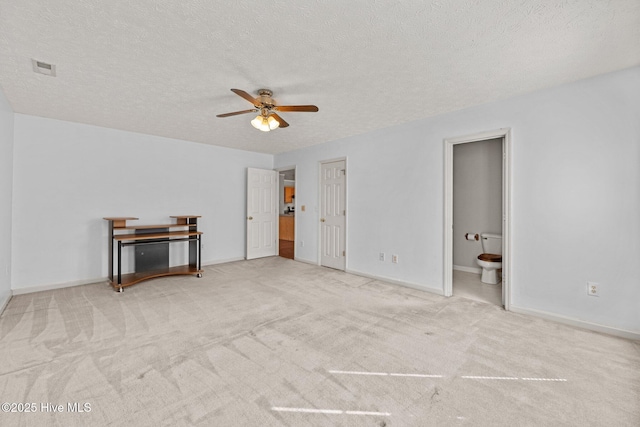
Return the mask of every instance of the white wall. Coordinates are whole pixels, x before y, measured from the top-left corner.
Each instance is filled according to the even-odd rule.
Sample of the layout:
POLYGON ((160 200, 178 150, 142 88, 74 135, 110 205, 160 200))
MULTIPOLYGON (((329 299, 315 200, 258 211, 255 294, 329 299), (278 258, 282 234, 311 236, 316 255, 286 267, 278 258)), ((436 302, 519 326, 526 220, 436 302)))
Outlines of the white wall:
POLYGON ((273 156, 48 119, 15 113, 13 212, 13 290, 76 282, 85 282, 106 277, 108 271, 107 222, 101 218, 109 216, 131 216, 141 218, 137 223, 160 224, 170 221, 169 215, 201 214, 200 228, 203 232, 203 263, 242 258, 245 254, 246 168, 251 167, 272 169, 273 156))
POLYGON ((5 96, 0 87, 0 313, 11 296, 11 260, 12 188, 13 166, 14 113, 5 96))
POLYGON ((453 149, 453 263, 454 267, 464 267, 482 271, 477 263, 477 256, 483 252, 481 240, 468 241, 464 238, 466 233, 480 234, 485 232, 498 234, 502 234, 502 138, 455 145, 453 149))
POLYGON ((297 256, 307 261, 318 262, 318 160, 347 156, 348 218, 347 269, 443 291, 443 139, 507 127, 512 128, 513 142, 512 201, 512 308, 535 310, 584 322, 640 333, 640 294, 638 261, 640 256, 640 66, 630 69, 506 100, 279 155, 275 159, 275 166, 297 165, 297 240, 306 242, 303 248, 298 241, 297 256), (600 282, 601 297, 586 296, 586 281, 600 282), (377 261, 380 251, 400 254, 399 264, 377 261), (301 212, 300 205, 307 205, 307 212, 301 212))

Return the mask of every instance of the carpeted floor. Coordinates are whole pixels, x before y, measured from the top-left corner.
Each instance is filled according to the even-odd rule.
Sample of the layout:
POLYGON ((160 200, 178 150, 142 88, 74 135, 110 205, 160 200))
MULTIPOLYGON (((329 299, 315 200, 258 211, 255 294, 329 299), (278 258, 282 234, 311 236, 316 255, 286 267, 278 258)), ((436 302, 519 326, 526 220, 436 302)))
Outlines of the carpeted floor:
POLYGON ((204 277, 163 278, 141 283, 118 295, 106 283, 14 296, 0 318, 0 393, 2 402, 17 403, 11 408, 21 412, 0 412, 1 426, 182 426, 456 426, 640 426, 640 343, 503 311, 500 307, 460 297, 447 298, 278 257, 205 267, 204 277))

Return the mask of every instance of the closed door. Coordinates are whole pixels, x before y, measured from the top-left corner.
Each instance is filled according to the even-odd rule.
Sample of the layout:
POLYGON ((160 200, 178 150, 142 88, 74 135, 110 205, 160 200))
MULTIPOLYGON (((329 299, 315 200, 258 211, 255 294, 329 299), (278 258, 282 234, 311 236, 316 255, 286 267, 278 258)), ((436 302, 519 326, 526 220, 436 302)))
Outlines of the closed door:
POLYGON ((345 271, 346 265, 346 254, 345 250, 346 226, 346 164, 344 160, 321 163, 321 204, 320 208, 321 248, 321 265, 345 271))
POLYGON ((248 168, 247 173, 247 203, 246 224, 247 236, 246 259, 251 259, 269 256, 275 256, 277 252, 277 226, 276 222, 278 217, 277 208, 277 176, 276 171, 248 168))

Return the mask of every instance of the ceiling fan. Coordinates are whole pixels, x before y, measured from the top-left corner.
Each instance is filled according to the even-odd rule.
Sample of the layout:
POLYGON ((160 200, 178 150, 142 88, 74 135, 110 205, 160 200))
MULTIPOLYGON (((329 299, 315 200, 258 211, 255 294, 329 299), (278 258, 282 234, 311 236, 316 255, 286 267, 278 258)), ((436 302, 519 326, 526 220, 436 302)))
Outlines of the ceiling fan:
POLYGON ((216 117, 226 117, 255 112, 259 113, 257 117, 251 121, 252 126, 262 131, 269 131, 280 127, 284 128, 290 125, 275 112, 319 112, 318 107, 314 105, 280 106, 275 104, 274 100, 271 98, 273 94, 271 90, 267 89, 260 89, 258 92, 259 96, 255 98, 245 91, 238 89, 231 89, 231 91, 253 104, 254 108, 250 109, 222 114, 217 115, 216 117))

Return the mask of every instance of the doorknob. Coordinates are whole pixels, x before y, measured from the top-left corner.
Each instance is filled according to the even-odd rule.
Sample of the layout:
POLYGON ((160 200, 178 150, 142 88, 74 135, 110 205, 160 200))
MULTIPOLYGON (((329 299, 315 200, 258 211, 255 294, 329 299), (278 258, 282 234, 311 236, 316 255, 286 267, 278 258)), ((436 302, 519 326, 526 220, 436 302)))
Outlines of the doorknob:
POLYGON ((253 218, 254 217, 250 216, 246 218, 249 220, 253 220, 253 218))
POLYGON ((321 222, 325 222, 325 218, 321 218, 320 220, 321 222))

